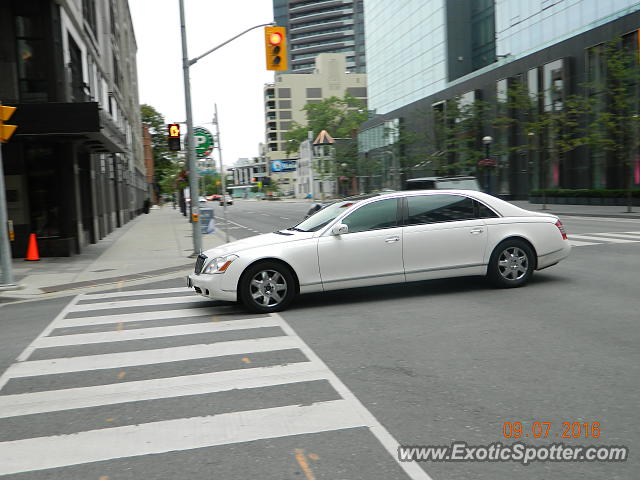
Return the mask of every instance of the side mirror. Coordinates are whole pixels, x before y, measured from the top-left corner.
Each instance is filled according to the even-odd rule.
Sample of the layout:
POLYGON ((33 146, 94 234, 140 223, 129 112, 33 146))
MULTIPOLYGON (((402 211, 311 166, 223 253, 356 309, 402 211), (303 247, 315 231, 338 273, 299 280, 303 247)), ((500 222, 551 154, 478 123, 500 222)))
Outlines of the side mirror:
POLYGON ((334 235, 340 235, 348 233, 348 226, 345 224, 337 224, 332 227, 331 232, 334 235))

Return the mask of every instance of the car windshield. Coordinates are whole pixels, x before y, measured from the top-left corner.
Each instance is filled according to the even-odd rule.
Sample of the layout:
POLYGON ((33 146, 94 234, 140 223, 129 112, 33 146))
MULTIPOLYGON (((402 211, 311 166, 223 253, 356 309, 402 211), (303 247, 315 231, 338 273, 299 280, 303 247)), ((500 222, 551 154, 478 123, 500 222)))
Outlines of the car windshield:
POLYGON ((309 217, 299 224, 291 228, 291 230, 311 232, 321 229, 347 209, 361 200, 349 200, 339 201, 328 205, 309 217))

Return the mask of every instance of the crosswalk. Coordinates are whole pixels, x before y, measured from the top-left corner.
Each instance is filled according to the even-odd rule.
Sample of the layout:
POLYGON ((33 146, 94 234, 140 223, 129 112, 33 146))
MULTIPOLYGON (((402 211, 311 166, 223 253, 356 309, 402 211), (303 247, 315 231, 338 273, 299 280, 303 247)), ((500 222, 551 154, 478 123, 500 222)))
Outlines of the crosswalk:
POLYGON ((598 233, 576 234, 569 234, 568 239, 570 244, 574 247, 604 244, 613 244, 636 243, 640 242, 640 231, 633 231, 631 232, 608 232, 598 233))
MULTIPOLYGON (((234 305, 212 305, 183 287, 83 295, 76 296, 0 377, 0 474, 22 478, 72 478, 70 469, 89 464, 148 456, 303 435, 322 435, 352 429, 364 429, 389 455, 386 460, 405 478, 426 480, 430 478, 418 464, 397 461, 398 442, 331 370, 278 314, 251 316, 234 305), (255 392, 266 392, 251 409, 242 409, 255 392), (275 398, 272 392, 278 388, 297 393, 275 398), (155 408, 159 402, 172 402, 173 408, 155 408), (226 411, 219 405, 230 404, 226 411)), ((110 471, 94 478, 109 478, 110 471)), ((313 478, 307 465, 306 478, 313 478)))

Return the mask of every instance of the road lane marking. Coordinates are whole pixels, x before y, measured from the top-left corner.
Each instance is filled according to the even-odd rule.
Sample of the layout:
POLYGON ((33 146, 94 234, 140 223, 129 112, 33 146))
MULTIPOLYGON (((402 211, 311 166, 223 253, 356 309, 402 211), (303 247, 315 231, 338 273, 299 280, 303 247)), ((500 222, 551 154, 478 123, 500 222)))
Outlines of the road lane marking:
POLYGON ((145 295, 160 294, 183 293, 193 291, 185 287, 176 287, 178 288, 156 289, 140 290, 120 292, 115 292, 95 294, 83 294, 79 300, 83 301, 86 300, 93 299, 97 300, 118 297, 141 296, 145 295))
POLYGON ((227 321, 218 321, 214 323, 201 323, 127 330, 112 331, 91 333, 66 335, 40 338, 35 344, 35 348, 44 348, 92 344, 114 342, 160 338, 206 333, 220 332, 279 326, 278 322, 270 318, 227 321))
POLYGON ((127 300, 99 303, 79 304, 74 306, 70 311, 75 312, 84 311, 103 310, 121 308, 126 308, 172 304, 182 304, 197 303, 205 301, 202 297, 194 294, 193 296, 188 296, 168 297, 147 299, 127 300))
POLYGON ((601 233, 595 234, 599 236, 610 237, 619 237, 623 239, 631 239, 640 242, 640 235, 631 233, 629 232, 619 232, 621 233, 613 232, 609 232, 605 233, 601 233))
MULTIPOLYGON (((0 413, 9 416, 120 403, 213 392, 224 388, 238 390, 255 386, 285 385, 298 382, 326 380, 343 399, 302 406, 288 406, 193 418, 185 418, 81 432, 71 434, 18 440, 0 443, 0 475, 45 469, 112 459, 183 450, 272 438, 340 430, 350 428, 367 427, 403 471, 413 480, 431 480, 417 463, 400 462, 397 457, 398 442, 345 385, 277 313, 257 319, 269 318, 286 334, 282 336, 148 350, 20 362, 10 366, 2 377, 4 384, 11 378, 28 377, 62 373, 121 368, 138 365, 165 364, 179 361, 239 354, 248 359, 251 353, 297 349, 302 352, 308 361, 271 367, 242 368, 228 371, 66 389, 0 396, 0 413), (35 455, 46 450, 48 455, 35 455)), ((136 319, 179 318, 203 313, 202 309, 188 309, 72 319, 62 318, 68 313, 66 307, 36 340, 49 335, 52 330, 69 321, 80 320, 80 325, 110 323, 136 319)), ((22 353, 23 361, 38 346, 47 342, 35 342, 22 353)), ((105 333, 109 335, 130 335, 128 330, 119 334, 115 332, 97 332, 97 336, 83 337, 97 340, 105 333)), ((69 303, 70 308, 83 298, 81 294, 69 303)), ((159 332, 157 327, 146 329, 148 333, 159 332)), ((75 341, 83 339, 74 335, 75 341)))
POLYGON ((568 239, 571 246, 578 246, 597 245, 601 243, 593 242, 589 242, 573 240, 573 236, 569 236, 568 239))
POLYGON ((290 218, 286 217, 280 217, 280 219, 287 220, 291 219, 290 218))
POLYGON ((94 462, 210 447, 254 441, 264 439, 309 434, 370 426, 366 417, 347 400, 333 400, 302 406, 297 405, 228 413, 218 415, 162 421, 88 431, 71 434, 18 440, 0 443, 0 475, 5 475, 63 467, 94 462))
POLYGON ((10 378, 28 377, 85 371, 98 370, 167 363, 223 356, 298 348, 299 340, 287 336, 278 336, 262 338, 219 342, 211 344, 203 344, 146 350, 51 359, 26 361, 12 364, 4 374, 10 378))
POLYGON ((295 457, 298 464, 302 470, 305 475, 306 480, 315 480, 315 476, 311 468, 308 463, 303 449, 295 449, 295 457))
POLYGON ((0 396, 0 418, 7 418, 35 414, 133 402, 214 393, 235 390, 258 388, 313 381, 324 380, 326 376, 326 369, 309 361, 282 365, 238 369, 217 372, 110 384, 17 394, 0 396))
POLYGON ((210 314, 206 309, 212 307, 201 307, 185 309, 144 312, 124 314, 99 316, 58 319, 55 323, 54 328, 63 328, 100 325, 122 322, 126 323, 131 322, 139 322, 173 318, 182 318, 198 316, 204 316, 210 314))
POLYGON ((596 240, 605 243, 634 243, 634 240, 626 240, 611 238, 602 237, 595 234, 584 234, 572 235, 571 238, 581 240, 596 240))

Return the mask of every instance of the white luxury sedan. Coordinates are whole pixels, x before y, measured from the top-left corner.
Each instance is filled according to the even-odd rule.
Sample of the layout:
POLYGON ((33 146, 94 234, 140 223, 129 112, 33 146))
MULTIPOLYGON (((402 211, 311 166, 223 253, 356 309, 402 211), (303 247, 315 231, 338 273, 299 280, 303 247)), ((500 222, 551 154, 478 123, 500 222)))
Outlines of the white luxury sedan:
POLYGON ((563 225, 556 216, 524 210, 500 199, 481 192, 465 190, 424 190, 366 195, 335 201, 294 227, 229 243, 202 253, 197 259, 194 273, 186 281, 198 293, 214 300, 241 301, 250 311, 267 313, 285 309, 297 294, 348 288, 482 274, 499 287, 519 287, 528 282, 534 271, 554 265, 569 255, 571 249, 563 225))

